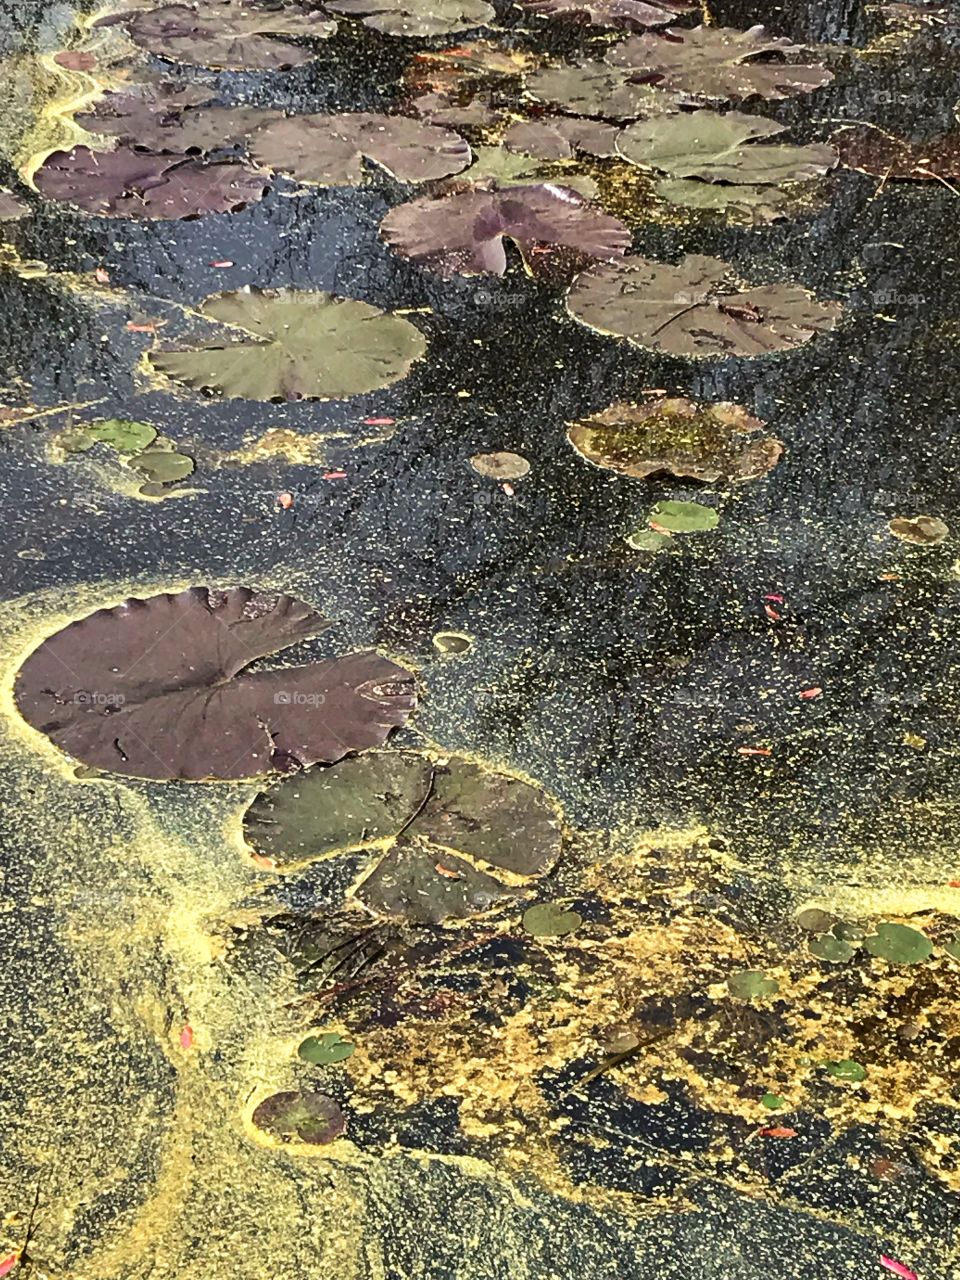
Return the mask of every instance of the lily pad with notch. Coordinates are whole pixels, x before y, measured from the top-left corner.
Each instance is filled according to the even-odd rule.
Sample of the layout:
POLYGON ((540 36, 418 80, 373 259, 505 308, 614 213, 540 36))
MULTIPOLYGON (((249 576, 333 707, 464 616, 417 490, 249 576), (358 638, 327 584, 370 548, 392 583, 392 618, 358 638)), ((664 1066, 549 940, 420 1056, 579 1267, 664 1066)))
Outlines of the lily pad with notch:
POLYGON ((305 1037, 298 1048, 298 1056, 304 1061, 314 1065, 334 1065, 347 1060, 353 1055, 355 1047, 353 1043, 335 1032, 305 1037))
POLYGON ((544 68, 529 76, 524 85, 527 96, 533 100, 574 116, 596 117, 604 120, 619 121, 657 117, 679 112, 682 105, 694 105, 688 95, 663 90, 654 85, 639 83, 632 71, 611 66, 604 62, 587 62, 581 64, 544 68))
POLYGON ((142 474, 149 483, 157 485, 164 485, 178 482, 193 473, 195 469, 195 460, 189 456, 171 449, 156 448, 143 451, 128 459, 128 465, 142 474))
POLYGON ((490 23, 496 16, 494 8, 483 0, 327 0, 326 6, 330 11, 349 17, 360 17, 365 25, 387 35, 416 38, 460 32, 490 23))
POLYGON ((411 673, 373 652, 361 652, 289 668, 246 672, 252 663, 321 633, 329 624, 315 609, 287 595, 258 592, 245 587, 191 589, 128 601, 73 622, 37 646, 17 673, 14 694, 21 716, 62 750, 85 765, 146 779, 243 779, 339 759, 349 752, 381 745, 393 729, 405 723, 416 703, 411 673))
POLYGON ((920 963, 930 958, 933 952, 933 945, 924 934, 908 926, 890 922, 882 922, 876 926, 876 932, 863 940, 863 945, 870 954, 894 964, 910 965, 920 963))
POLYGON ((272 1095, 260 1102, 253 1112, 252 1121, 255 1127, 268 1135, 286 1142, 296 1139, 314 1145, 326 1145, 343 1135, 346 1130, 346 1118, 339 1104, 331 1097, 312 1091, 284 1091, 272 1095))
POLYGON ((531 120, 519 120, 510 125, 503 134, 501 145, 511 151, 534 156, 546 160, 559 160, 572 158, 578 150, 596 157, 609 158, 617 156, 616 141, 619 131, 616 125, 601 121, 558 116, 531 120))

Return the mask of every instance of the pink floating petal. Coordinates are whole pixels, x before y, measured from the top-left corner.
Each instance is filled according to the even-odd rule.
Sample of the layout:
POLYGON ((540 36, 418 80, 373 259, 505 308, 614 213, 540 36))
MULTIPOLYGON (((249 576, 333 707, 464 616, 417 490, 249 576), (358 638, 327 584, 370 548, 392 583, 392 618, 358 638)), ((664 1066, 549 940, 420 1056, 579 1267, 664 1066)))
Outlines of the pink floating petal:
POLYGON ((0 1259, 0 1277, 6 1276, 19 1261, 19 1254, 14 1252, 0 1259))
POLYGON ((895 1274, 903 1280, 918 1280, 917 1273, 905 1265, 885 1255, 881 1255, 879 1259, 880 1265, 895 1274))

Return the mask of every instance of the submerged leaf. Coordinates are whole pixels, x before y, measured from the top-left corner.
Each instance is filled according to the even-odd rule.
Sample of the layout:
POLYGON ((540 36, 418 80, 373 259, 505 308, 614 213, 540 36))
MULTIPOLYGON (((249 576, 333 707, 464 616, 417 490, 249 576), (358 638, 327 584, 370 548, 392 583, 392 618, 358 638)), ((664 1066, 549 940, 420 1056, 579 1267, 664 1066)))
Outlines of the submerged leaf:
POLYGON ((494 8, 483 0, 327 0, 326 7, 333 12, 352 17, 361 17, 365 25, 388 35, 408 37, 426 37, 458 32, 489 23, 496 16, 494 8))
POLYGON ((633 72, 601 62, 589 62, 584 64, 542 69, 525 80, 526 93, 536 102, 545 103, 561 111, 577 116, 593 116, 608 120, 631 120, 679 112, 681 104, 688 102, 687 96, 635 81, 633 72))
POLYGON ((29 206, 7 190, 0 188, 0 222, 17 220, 25 216, 30 212, 29 206))
POLYGON ((834 328, 843 310, 838 303, 820 301, 797 285, 777 284, 753 287, 730 282, 732 267, 716 258, 688 254, 675 266, 640 257, 628 257, 621 262, 597 264, 578 276, 567 295, 567 310, 573 318, 601 332, 622 337, 639 346, 678 355, 697 356, 757 356, 802 345, 818 334, 834 328))
POLYGON ((470 146, 457 133, 405 117, 356 112, 333 115, 301 115, 283 119, 258 132, 251 143, 252 158, 269 168, 291 174, 298 179, 325 186, 358 184, 364 176, 363 159, 371 160, 402 182, 424 182, 457 173, 471 162, 470 146))
POLYGON ((845 940, 827 934, 811 940, 808 945, 809 952, 818 959, 831 963, 843 963, 849 961, 854 953, 852 946, 845 940))
POLYGON ((912 142, 894 136, 873 125, 851 125, 838 130, 832 137, 842 165, 886 180, 910 180, 914 181, 949 180, 960 178, 960 130, 920 142, 912 142))
POLYGON ((648 28, 665 26, 680 17, 700 10, 696 0, 520 0, 522 9, 550 18, 587 19, 593 26, 619 28, 624 27, 648 28))
POLYGON ((771 997, 779 991, 779 983, 758 971, 743 971, 732 975, 727 981, 727 986, 730 994, 739 999, 747 1001, 751 1000, 771 997))
POLYGON ((894 923, 884 922, 877 926, 876 934, 864 938, 863 945, 870 954, 896 964, 914 964, 922 962, 931 956, 933 949, 932 942, 921 933, 907 926, 894 923))
POLYGON ((309 1091, 288 1091, 275 1094, 263 1100, 253 1112, 252 1121, 257 1128, 270 1135, 285 1140, 297 1138, 306 1143, 324 1145, 341 1136, 346 1131, 346 1119, 338 1103, 325 1095, 309 1091))
POLYGON ((792 191, 770 186, 718 183, 686 179, 661 179, 653 187, 657 195, 671 203, 692 209, 734 214, 745 220, 759 225, 777 221, 788 216, 797 197, 792 191))
POLYGON ((619 402, 594 415, 570 425, 567 436, 577 451, 595 465, 641 479, 661 471, 712 483, 722 479, 728 482, 742 482, 760 477, 772 469, 782 457, 784 445, 770 436, 755 437, 765 425, 740 406, 728 402, 700 405, 687 399, 671 398, 639 404, 619 402))
POLYGON ((388 386, 404 377, 426 350, 426 341, 420 331, 405 318, 388 314, 366 303, 329 294, 280 289, 272 291, 239 291, 210 296, 200 307, 203 315, 244 332, 228 339, 212 339, 191 349, 152 352, 150 362, 160 371, 194 388, 213 390, 224 396, 258 400, 311 398, 343 399, 388 386))
POLYGON ((891 520, 888 527, 891 533, 902 541, 921 546, 932 546, 941 544, 949 534, 949 526, 939 518, 926 515, 920 515, 913 517, 898 517, 891 520))
POLYGON ((358 653, 292 668, 244 674, 249 664, 323 631, 328 623, 308 606, 286 595, 268 595, 237 586, 222 591, 196 586, 183 592, 130 600, 75 621, 42 643, 25 661, 17 676, 14 693, 20 714, 60 748, 84 764, 133 777, 186 780, 251 778, 276 770, 341 759, 347 752, 381 745, 394 727, 405 723, 416 702, 409 672, 374 653, 358 653))
POLYGON ((542 244, 569 249, 581 258, 611 259, 625 253, 632 238, 621 222, 589 207, 581 197, 567 188, 546 184, 489 191, 477 190, 439 198, 424 197, 395 208, 381 221, 381 235, 397 252, 442 275, 491 273, 502 275, 508 266, 504 238, 511 239, 525 253, 542 244))
POLYGON ((562 937, 574 932, 583 923, 582 918, 576 911, 568 910, 559 902, 553 901, 535 904, 525 911, 522 921, 525 931, 535 937, 562 937))
POLYGON ((657 503, 651 511, 649 519, 651 524, 674 534, 708 531, 717 527, 720 519, 718 512, 712 508, 695 503, 678 501, 662 501, 657 503))

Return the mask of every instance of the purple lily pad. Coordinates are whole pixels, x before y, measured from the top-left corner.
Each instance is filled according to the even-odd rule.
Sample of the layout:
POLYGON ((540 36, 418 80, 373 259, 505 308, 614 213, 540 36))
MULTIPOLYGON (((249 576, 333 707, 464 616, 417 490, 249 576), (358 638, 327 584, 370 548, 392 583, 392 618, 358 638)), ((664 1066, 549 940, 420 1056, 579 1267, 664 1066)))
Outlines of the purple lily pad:
POLYGON ((637 28, 663 27, 681 17, 701 10, 696 0, 604 0, 520 0, 524 10, 550 18, 569 19, 585 21, 594 26, 616 28, 628 27, 637 28))
POLYGON ((77 114, 74 118, 76 123, 91 133, 112 136, 139 149, 184 153, 195 150, 205 152, 239 143, 256 129, 282 118, 281 113, 257 108, 216 107, 207 105, 211 93, 189 89, 169 89, 162 85, 143 84, 131 86, 121 91, 109 91, 88 111, 77 114))
POLYGON ((25 216, 29 213, 28 205, 8 191, 0 189, 0 222, 17 220, 25 216))
POLYGON ((600 121, 570 117, 557 117, 534 120, 520 120, 511 125, 503 135, 502 145, 511 151, 534 156, 546 160, 558 160, 571 158, 577 150, 594 156, 608 158, 617 156, 616 140, 620 131, 617 126, 600 121))

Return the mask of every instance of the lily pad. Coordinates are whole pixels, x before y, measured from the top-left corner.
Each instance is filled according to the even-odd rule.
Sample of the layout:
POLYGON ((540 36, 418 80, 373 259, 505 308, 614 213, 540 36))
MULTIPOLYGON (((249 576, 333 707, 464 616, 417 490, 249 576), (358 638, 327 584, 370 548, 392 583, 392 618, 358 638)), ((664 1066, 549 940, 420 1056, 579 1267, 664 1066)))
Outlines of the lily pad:
POLYGON ((699 532, 712 530, 718 526, 720 517, 715 509, 691 502, 675 501, 661 501, 656 504, 651 511, 649 519, 651 523, 674 534, 699 532))
POLYGON ((532 470, 529 461, 520 455, 507 451, 499 451, 491 453, 473 454, 470 459, 471 468, 480 475, 500 481, 505 480, 509 481, 522 479, 532 470))
POLYGON ((837 302, 822 302, 798 285, 778 284, 753 287, 734 282, 730 265, 710 256, 688 255, 676 266, 638 257, 593 266, 575 280, 567 296, 567 310, 573 318, 601 332, 625 338, 635 345, 676 355, 697 356, 757 356, 801 346, 818 334, 834 328, 843 310, 837 302))
POLYGON ((375 913, 424 923, 466 917, 509 899, 552 869, 560 853, 562 836, 558 809, 544 793, 530 784, 455 756, 440 765, 413 751, 391 751, 350 758, 333 768, 308 771, 261 794, 247 810, 243 825, 248 844, 283 868, 368 848, 372 861, 354 894, 375 913))
POLYGON ((324 1145, 333 1141, 346 1131, 346 1119, 338 1103, 326 1095, 308 1091, 286 1091, 272 1095, 261 1102, 253 1112, 252 1120, 254 1125, 263 1132, 286 1141, 297 1138, 306 1143, 324 1145))
POLYGON ((189 780, 249 778, 319 762, 337 761, 350 751, 381 745, 394 727, 404 724, 416 704, 411 673, 374 653, 359 653, 286 669, 245 673, 251 663, 322 632, 329 624, 309 606, 286 595, 271 595, 236 586, 223 590, 195 586, 182 592, 130 600, 73 622, 42 643, 24 662, 15 681, 16 705, 26 721, 83 764, 134 777, 189 780))
POLYGON ((590 116, 617 121, 654 117, 678 112, 682 104, 688 103, 688 96, 664 90, 650 84, 637 83, 633 71, 611 66, 604 62, 588 62, 583 64, 541 69, 525 80, 525 91, 533 101, 550 105, 560 111, 577 116, 590 116))
POLYGON ((525 931, 535 937, 562 937, 574 932, 583 923, 582 918, 576 911, 568 910, 559 902, 551 901, 536 904, 528 908, 523 915, 522 921, 525 931))
POLYGON ((227 397, 261 400, 313 398, 343 399, 388 386, 404 377, 426 350, 426 339, 409 320, 382 312, 370 304, 325 293, 284 290, 240 291, 209 296, 200 307, 202 314, 237 331, 228 339, 211 339, 186 350, 153 351, 149 362, 161 372, 192 387, 214 391, 227 397))
POLYGON ((821 88, 832 81, 833 75, 821 64, 801 64, 785 60, 805 53, 805 48, 784 37, 769 36, 761 24, 744 31, 709 25, 670 33, 670 40, 654 35, 632 36, 607 54, 607 61, 615 66, 627 68, 644 77, 655 78, 660 87, 691 93, 702 99, 724 101, 758 95, 767 99, 779 99, 821 88))
POLYGON ((932 181, 960 179, 960 130, 920 142, 913 142, 891 135, 873 125, 852 125, 837 131, 832 138, 842 165, 886 180, 932 181))
POLYGON ((792 190, 770 186, 718 183, 687 179, 662 179, 656 183, 654 189, 657 195, 670 203, 691 209, 728 214, 757 225, 767 224, 786 218, 795 208, 799 189, 792 190))
POLYGON ((841 1060, 824 1063, 824 1069, 834 1078, 853 1083, 859 1083, 866 1079, 867 1071, 861 1064, 853 1060, 841 1060))
POLYGON ((481 147, 476 148, 474 164, 463 174, 464 181, 487 190, 494 190, 507 187, 536 186, 560 187, 588 199, 594 199, 598 193, 597 184, 589 177, 575 171, 545 174, 546 160, 539 156, 514 152, 503 146, 481 147))
POLYGON ((630 27, 649 28, 665 26, 679 18, 701 10, 695 0, 575 0, 520 0, 521 5, 526 11, 550 18, 586 20, 593 26, 616 28, 630 27))
POLYGON ((926 515, 920 515, 913 517, 898 517, 891 520, 888 527, 891 533, 902 541, 921 546, 932 546, 941 544, 949 534, 949 527, 942 519, 926 515))
POLYGON ((253 159, 269 168, 291 174, 298 179, 324 186, 357 185, 364 177, 363 159, 372 161, 402 182, 425 182, 457 173, 468 165, 473 157, 466 141, 452 131, 405 117, 356 112, 333 115, 301 115, 284 119, 257 133, 250 146, 253 159))
POLYGON ((0 189, 0 222, 19 220, 30 212, 28 205, 6 189, 0 189))
POLYGON ((624 540, 633 550, 655 552, 670 546, 673 540, 670 534, 657 532, 646 526, 625 536, 624 540))
POLYGON ((640 404, 620 402, 569 426, 568 437, 575 450, 594 465, 636 478, 644 478, 661 471, 712 483, 722 479, 731 483, 755 479, 769 472, 781 458, 785 446, 773 437, 759 435, 765 425, 742 407, 729 402, 701 405, 687 399, 669 398, 640 404))
POLYGON ((75 123, 92 133, 113 136, 124 142, 155 151, 181 153, 195 150, 205 152, 241 142, 256 129, 282 117, 280 112, 255 108, 203 106, 211 94, 169 87, 162 83, 135 84, 120 91, 108 91, 89 110, 75 115, 75 123))
POLYGON ((327 0, 326 7, 336 13, 351 17, 361 17, 365 25, 388 35, 407 37, 426 37, 463 31, 490 23, 496 16, 494 8, 483 0, 327 0))
POLYGON ((195 5, 173 4, 126 14, 111 15, 98 25, 122 23, 133 41, 154 54, 175 62, 228 70, 278 70, 300 65, 313 60, 316 55, 310 45, 298 45, 275 37, 326 39, 336 32, 337 24, 321 11, 292 4, 278 5, 258 5, 247 0, 199 0, 195 5))
POLYGON ((619 131, 616 125, 600 121, 567 117, 556 117, 537 120, 519 120, 510 125, 504 133, 501 142, 508 150, 549 160, 571 159, 577 150, 594 156, 608 158, 616 156, 616 139, 619 131))
POLYGON ((697 178, 710 182, 769 185, 821 176, 837 164, 837 153, 830 144, 813 144, 801 146, 787 144, 757 145, 758 140, 784 133, 785 126, 774 121, 737 112, 724 114, 704 109, 683 115, 638 121, 623 130, 616 143, 620 154, 632 163, 667 173, 676 178, 697 178))
POLYGON ((512 240, 525 255, 540 244, 568 249, 581 258, 609 259, 623 254, 631 243, 630 233, 619 221, 592 208, 573 191, 550 185, 536 185, 488 191, 478 190, 438 198, 425 197, 396 207, 381 221, 381 235, 398 253, 447 278, 455 274, 503 274, 508 266, 504 238, 512 240))
POLYGON ((105 444, 122 454, 135 454, 151 445, 158 435, 156 429, 149 424, 125 420, 96 420, 70 429, 58 435, 57 442, 66 452, 80 452, 90 448, 97 442, 105 444))
POLYGON ((910 927, 894 923, 885 922, 878 925, 876 933, 865 938, 862 944, 870 954, 895 964, 915 964, 924 961, 930 957, 933 951, 932 943, 925 935, 910 927))
POLYGON ((239 163, 223 162, 207 163, 199 158, 176 154, 158 154, 121 146, 110 152, 96 152, 79 145, 70 151, 56 151, 46 158, 35 174, 36 187, 48 199, 68 202, 88 212, 102 216, 170 220, 233 211, 261 199, 269 184, 263 175, 239 163))
POLYGON ((495 110, 486 102, 478 98, 462 103, 455 100, 452 96, 435 92, 420 95, 410 104, 417 116, 431 124, 457 129, 462 128, 492 127, 502 119, 502 112, 495 110))
POLYGON ((354 1053, 354 1044, 342 1038, 339 1033, 326 1033, 319 1036, 309 1036, 298 1046, 298 1055, 302 1060, 315 1065, 332 1065, 347 1060, 354 1053))
POLYGON ((788 1106, 788 1102, 782 1096, 769 1092, 763 1095, 761 1099, 761 1105, 768 1110, 782 1110, 788 1106))
POLYGON ((942 949, 955 960, 960 960, 960 934, 942 944, 942 949))
POLYGON ((796 923, 800 928, 813 933, 821 934, 829 932, 837 921, 837 917, 833 914, 820 908, 806 908, 796 916, 796 923))
POLYGON ((808 944, 808 950, 815 958, 831 963, 844 963, 850 960, 855 951, 848 941, 826 934, 813 939, 808 944))
POLYGON ((779 991, 779 983, 775 980, 758 971, 743 971, 730 976, 727 981, 727 988, 731 995, 738 999, 747 1001, 772 997, 779 991))
POLYGON ((141 473, 149 482, 161 485, 173 483, 183 479, 192 474, 195 469, 195 460, 187 455, 171 450, 158 448, 143 451, 130 458, 127 464, 141 473))

